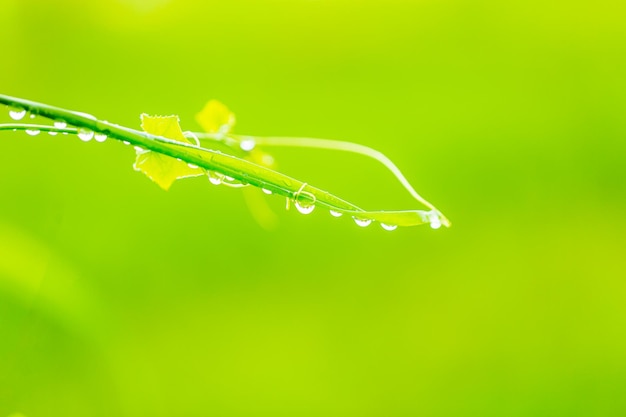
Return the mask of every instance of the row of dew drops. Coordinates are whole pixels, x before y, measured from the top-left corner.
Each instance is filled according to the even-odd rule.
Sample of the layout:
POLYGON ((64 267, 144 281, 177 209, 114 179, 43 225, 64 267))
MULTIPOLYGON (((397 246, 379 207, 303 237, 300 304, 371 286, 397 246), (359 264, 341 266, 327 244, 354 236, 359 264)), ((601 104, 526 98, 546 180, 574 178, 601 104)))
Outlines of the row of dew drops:
MULTIPOLYGON (((209 172, 208 177, 210 182, 215 185, 225 185, 233 187, 242 187, 248 185, 240 182, 236 182, 234 178, 215 172, 209 172)), ((77 132, 77 135, 82 141, 87 142, 93 139, 98 142, 104 142, 107 138, 106 134, 98 133, 80 127, 77 132)), ((306 204, 294 199, 294 205, 299 212, 306 215, 312 213, 315 208, 315 204, 306 204)), ((440 217, 436 211, 432 211, 427 214, 428 220, 432 229, 439 229, 442 225, 440 217)), ((25 109, 11 107, 9 110, 9 115, 13 120, 18 121, 22 120, 27 114, 27 110, 25 109)), ((358 227, 368 227, 374 220, 353 216, 353 220, 358 227)), ((247 139, 240 144, 243 151, 251 151, 254 147, 254 143, 247 139)), ((397 229, 398 225, 379 223, 384 230, 391 231, 397 229)), ((54 127, 58 129, 63 129, 67 128, 67 123, 63 121, 54 121, 54 127)), ((35 129, 26 129, 24 132, 31 136, 35 136, 39 134, 41 130, 35 129)), ((330 215, 336 218, 343 216, 342 212, 330 209, 330 215)), ((262 192, 268 195, 272 194, 271 190, 262 187, 262 192)), ((56 136, 59 132, 51 130, 47 133, 52 136, 56 136)), ((192 168, 198 168, 196 165, 188 164, 192 168)), ((33 113, 30 116, 31 120, 36 117, 33 113)), ((124 141, 124 144, 129 145, 129 142, 124 141)), ((288 207, 291 200, 288 197, 288 207)), ((69 133, 63 132, 64 136, 69 133)))
MULTIPOLYGON (((94 132, 88 129, 78 128, 77 135, 82 141, 87 142, 94 139, 98 142, 104 142, 108 137, 104 134, 94 132)), ((9 115, 13 120, 18 121, 22 120, 27 115, 27 110, 25 109, 11 107, 9 110, 9 115)), ((63 129, 67 128, 67 123, 63 121, 54 121, 54 128, 59 129, 63 129)), ((41 133, 39 129, 26 129, 25 133, 31 136, 35 136, 41 133)), ((52 136, 56 136, 59 132, 52 130, 46 132, 52 136)), ((34 119, 37 115, 31 114, 29 118, 34 119)), ((68 134, 68 132, 63 132, 64 136, 68 134)))

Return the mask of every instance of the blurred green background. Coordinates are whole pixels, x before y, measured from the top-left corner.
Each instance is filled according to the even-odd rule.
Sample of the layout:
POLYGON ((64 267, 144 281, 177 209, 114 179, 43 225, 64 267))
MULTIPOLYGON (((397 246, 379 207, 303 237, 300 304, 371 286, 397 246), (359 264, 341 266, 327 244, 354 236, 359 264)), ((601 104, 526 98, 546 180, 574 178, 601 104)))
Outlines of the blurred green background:
MULTIPOLYGON (((181 115, 183 129, 198 129, 193 117, 210 97, 223 101, 238 115, 237 133, 320 137, 352 141, 377 148, 394 160, 421 193, 452 219, 452 229, 408 228, 389 233, 374 225, 365 229, 317 210, 307 217, 285 210, 282 198, 265 198, 280 218, 276 230, 263 230, 249 213, 241 191, 213 186, 201 177, 178 182, 166 193, 133 169, 134 151, 114 141, 86 144, 74 138, 0 133, 0 417, 20 412, 27 417, 83 416, 626 416, 626 8, 622 1, 306 0, 132 0, 126 1, 0 0, 0 92, 93 114, 138 129, 140 113, 181 115)), ((318 151, 276 150, 280 170, 371 209, 419 209, 384 169, 362 157, 318 151)))

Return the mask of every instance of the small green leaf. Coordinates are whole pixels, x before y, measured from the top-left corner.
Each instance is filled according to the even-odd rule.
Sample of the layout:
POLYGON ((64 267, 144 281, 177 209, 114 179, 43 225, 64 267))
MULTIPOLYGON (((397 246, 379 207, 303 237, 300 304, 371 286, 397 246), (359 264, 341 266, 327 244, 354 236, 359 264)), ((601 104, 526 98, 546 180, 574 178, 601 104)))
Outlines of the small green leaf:
POLYGON ((235 123, 235 115, 222 103, 216 100, 209 100, 202 110, 196 115, 196 120, 205 132, 212 133, 228 134, 231 130, 235 123))
MULTIPOLYGON (((137 156, 134 165, 134 169, 143 173, 165 190, 169 189, 174 181, 180 178, 199 176, 204 174, 204 170, 196 167, 191 167, 185 162, 160 153, 141 149, 137 149, 137 156)), ((178 116, 150 116, 142 113, 141 117, 142 123, 141 127, 145 132, 156 136, 160 136, 180 142, 185 143, 194 144, 195 143, 185 137, 180 127, 178 116)))

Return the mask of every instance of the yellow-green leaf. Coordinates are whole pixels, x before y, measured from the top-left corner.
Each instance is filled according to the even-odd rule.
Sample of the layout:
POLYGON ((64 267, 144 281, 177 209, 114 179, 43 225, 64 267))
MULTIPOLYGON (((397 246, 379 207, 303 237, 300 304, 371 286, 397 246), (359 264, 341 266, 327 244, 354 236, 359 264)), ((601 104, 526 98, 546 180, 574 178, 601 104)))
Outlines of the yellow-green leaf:
POLYGON ((202 110, 196 116, 196 120, 206 133, 217 133, 226 134, 230 132, 235 123, 235 115, 222 103, 216 100, 209 100, 202 110))
MULTIPOLYGON (((137 154, 134 169, 142 172, 163 189, 168 190, 174 181, 180 178, 199 176, 204 174, 204 170, 196 167, 190 167, 187 163, 163 154, 141 149, 137 149, 137 154)), ((163 137, 185 143, 196 144, 192 141, 185 137, 180 127, 178 116, 150 116, 142 113, 141 118, 142 122, 141 126, 144 131, 153 135, 163 137)))

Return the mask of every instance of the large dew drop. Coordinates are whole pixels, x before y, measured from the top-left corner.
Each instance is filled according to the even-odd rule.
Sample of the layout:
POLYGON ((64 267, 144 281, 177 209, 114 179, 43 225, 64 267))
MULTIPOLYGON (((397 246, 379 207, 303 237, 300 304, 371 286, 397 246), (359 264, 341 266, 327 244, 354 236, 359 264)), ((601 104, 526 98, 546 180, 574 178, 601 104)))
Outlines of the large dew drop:
POLYGON ((396 225, 391 225, 383 223, 380 224, 382 228, 388 231, 392 231, 396 229, 397 229, 398 226, 396 225))
POLYGON ((14 120, 19 121, 19 120, 23 119, 26 114, 26 110, 24 109, 12 107, 10 108, 9 109, 9 116, 14 120))
POLYGON ((297 210, 302 214, 309 214, 315 209, 315 205, 314 204, 310 204, 306 205, 299 202, 300 201, 295 201, 294 204, 297 210))
POLYGON ((94 136, 94 132, 90 130, 82 128, 80 128, 77 134, 80 139, 85 142, 87 142, 91 140, 94 136))
POLYGON ((106 141, 107 137, 107 135, 102 133, 95 133, 94 135, 94 139, 98 142, 102 143, 102 142, 106 141))
POLYGON ((355 217, 353 217, 354 221, 358 226, 362 227, 366 227, 370 225, 372 221, 371 219, 363 219, 355 217))
POLYGON ((61 120, 56 120, 58 121, 54 121, 54 127, 58 128, 59 129, 64 129, 67 127, 67 123, 66 122, 61 120))
POLYGON ((36 129, 28 129, 24 131, 26 132, 25 133, 31 136, 35 136, 39 134, 40 132, 40 130, 36 129))
POLYGON ((336 217, 337 217, 337 218, 342 216, 343 214, 343 213, 338 211, 332 210, 329 211, 331 216, 336 217))

